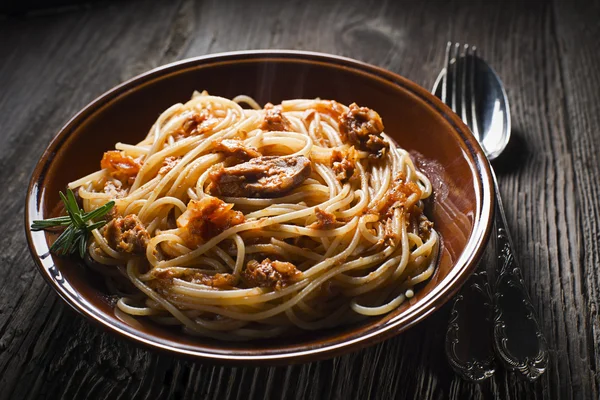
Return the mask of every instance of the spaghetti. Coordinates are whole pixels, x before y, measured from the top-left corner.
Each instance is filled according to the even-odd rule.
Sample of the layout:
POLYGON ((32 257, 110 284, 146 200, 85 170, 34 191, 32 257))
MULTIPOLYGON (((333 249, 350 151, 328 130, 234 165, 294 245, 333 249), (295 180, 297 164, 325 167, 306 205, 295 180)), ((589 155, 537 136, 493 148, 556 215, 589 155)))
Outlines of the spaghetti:
POLYGON ((113 199, 116 204, 105 227, 93 230, 86 258, 89 265, 107 277, 107 284, 119 297, 115 310, 118 317, 135 326, 138 317, 147 317, 160 324, 181 326, 186 333, 228 340, 240 340, 278 336, 294 327, 316 330, 353 322, 365 317, 386 314, 414 295, 415 286, 433 276, 439 237, 423 213, 423 200, 431 195, 431 183, 416 169, 407 152, 397 146, 383 131, 383 122, 375 111, 353 104, 349 107, 327 100, 291 100, 261 108, 251 97, 239 96, 231 100, 196 92, 189 102, 172 106, 159 117, 144 140, 135 145, 116 143, 116 150, 104 153, 100 170, 68 184, 78 193, 85 211, 93 210, 113 199))

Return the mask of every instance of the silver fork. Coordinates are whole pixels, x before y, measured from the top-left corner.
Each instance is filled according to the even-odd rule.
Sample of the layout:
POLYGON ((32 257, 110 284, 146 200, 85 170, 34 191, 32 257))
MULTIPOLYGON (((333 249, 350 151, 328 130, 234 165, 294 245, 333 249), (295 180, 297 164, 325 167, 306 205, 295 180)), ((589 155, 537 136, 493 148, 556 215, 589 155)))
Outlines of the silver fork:
MULTIPOLYGON (((495 249, 497 257, 492 297, 486 271, 482 267, 471 277, 454 303, 446 338, 446 351, 450 365, 467 380, 480 381, 494 375, 494 355, 496 355, 507 369, 514 371, 530 381, 537 379, 546 370, 548 359, 547 345, 525 287, 517 260, 514 256, 512 241, 509 233, 496 178, 492 168, 496 194, 495 217, 495 249)), ((504 149, 510 136, 510 115, 507 97, 499 78, 488 65, 476 56, 476 49, 465 45, 459 57, 460 44, 447 43, 445 72, 435 87, 441 86, 440 98, 467 124, 484 149, 489 159, 497 157, 504 149), (498 103, 503 103, 503 114, 506 124, 500 129, 488 126, 483 128, 479 120, 478 104, 477 72, 484 72, 485 78, 500 88, 500 95, 493 99, 494 107, 498 103)), ((486 110, 491 108, 483 104, 482 108, 486 110)))

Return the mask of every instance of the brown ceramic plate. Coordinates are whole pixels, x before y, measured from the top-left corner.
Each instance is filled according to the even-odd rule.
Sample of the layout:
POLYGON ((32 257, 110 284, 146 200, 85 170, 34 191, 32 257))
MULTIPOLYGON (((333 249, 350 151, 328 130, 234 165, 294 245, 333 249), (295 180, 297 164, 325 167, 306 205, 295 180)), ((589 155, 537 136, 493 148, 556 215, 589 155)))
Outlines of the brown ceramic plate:
POLYGON ((409 80, 385 70, 353 60, 325 54, 285 51, 254 51, 219 54, 186 60, 158 68, 126 82, 97 98, 63 127, 42 156, 31 178, 26 204, 25 223, 30 250, 44 278, 68 304, 82 314, 119 335, 152 347, 194 357, 228 362, 269 364, 306 361, 329 357, 370 345, 402 332, 438 309, 454 295, 474 269, 490 231, 493 199, 492 182, 488 163, 478 143, 458 117, 429 92, 409 80), (386 316, 371 319, 359 325, 303 334, 290 338, 275 340, 232 343, 182 335, 179 330, 169 330, 143 320, 139 327, 129 326, 116 318, 101 279, 74 259, 48 255, 48 237, 42 232, 30 232, 31 221, 48 217, 59 201, 58 194, 68 182, 98 169, 103 152, 113 148, 117 141, 136 143, 144 137, 159 114, 174 103, 187 101, 195 89, 230 98, 240 94, 250 95, 262 104, 296 98, 316 98, 334 99, 345 104, 354 102, 377 110, 383 118, 387 133, 406 149, 414 152, 417 163, 433 182, 434 196, 426 211, 442 238, 442 248, 436 273, 411 300, 386 316))

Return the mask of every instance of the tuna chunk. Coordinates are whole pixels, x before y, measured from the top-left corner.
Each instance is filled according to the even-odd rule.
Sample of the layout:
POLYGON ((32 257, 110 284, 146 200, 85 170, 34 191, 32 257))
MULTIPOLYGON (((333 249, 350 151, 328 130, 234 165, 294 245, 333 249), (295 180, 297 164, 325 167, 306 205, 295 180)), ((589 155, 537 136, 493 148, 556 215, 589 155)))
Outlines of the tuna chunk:
POLYGON ((276 290, 280 290, 299 279, 301 273, 292 263, 279 261, 271 261, 268 257, 260 263, 255 260, 249 261, 246 268, 242 274, 243 279, 252 287, 268 287, 276 290))
POLYGON ((230 167, 221 167, 209 174, 209 178, 212 182, 209 189, 213 195, 236 197, 271 198, 281 196, 299 186, 311 175, 311 161, 303 156, 263 156, 251 160, 247 162, 230 167))
POLYGON ((110 247, 120 252, 135 254, 144 254, 150 237, 150 236, 136 214, 131 214, 124 217, 118 217, 111 220, 106 226, 104 231, 104 235, 110 247))
POLYGON ((379 156, 381 152, 387 145, 381 135, 384 128, 382 120, 378 113, 368 108, 359 106, 354 103, 349 106, 349 111, 340 117, 339 122, 340 132, 344 141, 355 146, 361 150, 368 151, 379 156))

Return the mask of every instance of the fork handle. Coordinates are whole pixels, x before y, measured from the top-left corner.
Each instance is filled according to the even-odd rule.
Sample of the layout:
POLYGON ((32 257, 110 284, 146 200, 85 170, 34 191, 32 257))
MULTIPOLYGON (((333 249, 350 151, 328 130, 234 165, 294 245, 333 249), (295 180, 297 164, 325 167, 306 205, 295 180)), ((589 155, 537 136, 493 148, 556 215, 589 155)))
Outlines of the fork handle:
POLYGON ((527 292, 519 265, 514 255, 513 244, 509 233, 495 173, 492 170, 496 194, 495 219, 495 249, 497 257, 494 302, 494 326, 493 333, 495 350, 498 357, 508 369, 516 372, 529 381, 534 381, 541 376, 547 368, 548 360, 548 350, 546 340, 538 322, 535 309, 527 292))
POLYGON ((445 349, 449 365, 463 378, 472 382, 480 382, 492 376, 495 372, 494 351, 492 344, 492 331, 493 301, 486 271, 483 264, 479 264, 477 271, 471 276, 454 300, 451 315, 446 333, 445 349))

